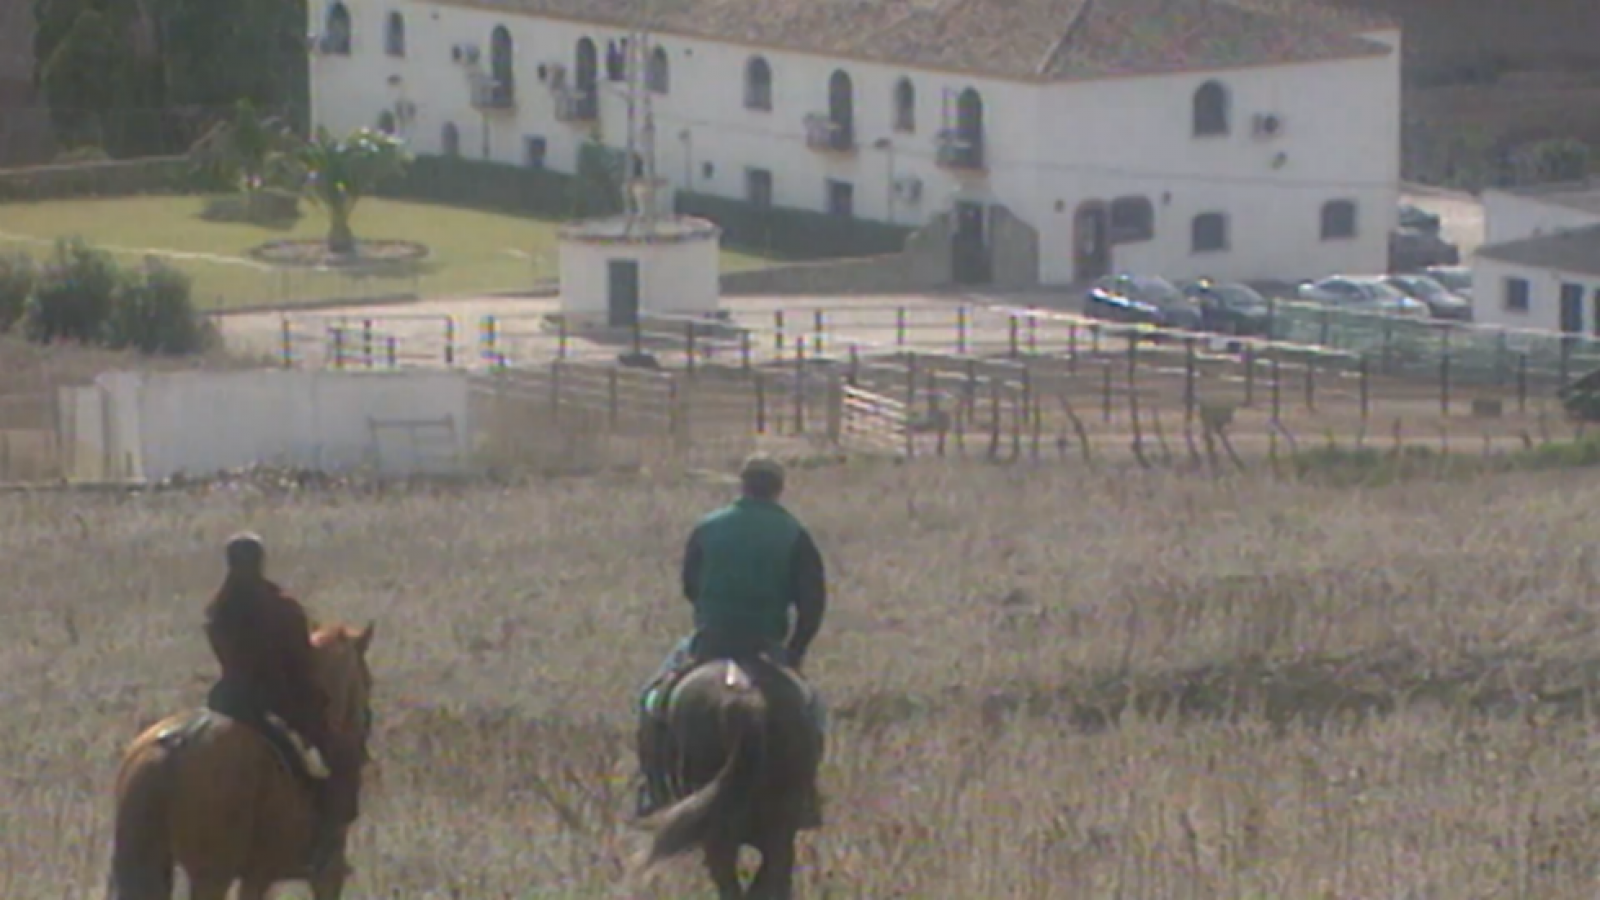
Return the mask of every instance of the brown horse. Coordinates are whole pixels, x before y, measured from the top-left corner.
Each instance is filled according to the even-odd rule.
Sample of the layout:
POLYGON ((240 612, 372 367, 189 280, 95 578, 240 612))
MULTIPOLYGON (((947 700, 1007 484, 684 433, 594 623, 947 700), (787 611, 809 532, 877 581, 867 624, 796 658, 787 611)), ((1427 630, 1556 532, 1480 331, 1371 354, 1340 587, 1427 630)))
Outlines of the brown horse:
POLYGON ((656 831, 651 847, 635 862, 635 874, 643 874, 657 863, 699 847, 721 900, 787 900, 792 896, 798 831, 821 825, 816 811, 807 812, 807 793, 814 788, 822 755, 821 739, 804 711, 808 691, 795 674, 758 656, 742 661, 717 660, 702 663, 686 675, 671 692, 667 712, 669 726, 678 749, 680 781, 693 792, 655 815, 646 825, 656 831), (737 856, 742 846, 751 846, 761 853, 761 865, 747 891, 737 873, 737 856))
MULTIPOLYGON (((315 814, 310 788, 292 772, 270 742, 254 727, 208 710, 171 716, 141 733, 125 752, 116 784, 115 831, 108 900, 171 900, 175 867, 181 867, 189 879, 191 900, 223 900, 235 882, 240 882, 239 900, 263 900, 275 883, 309 879, 315 900, 338 900, 349 871, 341 858, 314 875, 307 870, 315 814)), ((359 745, 362 760, 367 758, 372 677, 365 658, 375 631, 371 623, 363 630, 335 624, 316 628, 312 639, 315 681, 328 693, 331 727, 359 745)))

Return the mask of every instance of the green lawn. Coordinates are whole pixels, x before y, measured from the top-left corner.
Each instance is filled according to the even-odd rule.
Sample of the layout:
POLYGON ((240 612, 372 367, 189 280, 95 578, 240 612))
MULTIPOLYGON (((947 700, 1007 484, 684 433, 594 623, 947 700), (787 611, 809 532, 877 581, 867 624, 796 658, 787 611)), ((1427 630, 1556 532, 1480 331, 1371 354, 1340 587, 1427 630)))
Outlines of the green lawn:
MULTIPOLYGON (((163 255, 193 276, 196 301, 207 310, 271 304, 289 305, 336 298, 356 298, 408 292, 430 297, 467 296, 489 292, 525 290, 537 282, 554 280, 558 275, 555 233, 559 222, 433 205, 380 199, 365 199, 356 211, 354 225, 358 238, 410 240, 426 244, 432 252, 419 274, 356 277, 345 274, 271 269, 248 257, 247 250, 263 242, 289 238, 322 237, 328 220, 317 208, 302 203, 302 217, 292 226, 277 228, 249 224, 213 222, 200 218, 207 199, 193 195, 0 204, 0 249, 24 248, 44 257, 57 236, 80 235, 132 264, 146 254, 163 255)), ((768 264, 761 258, 724 251, 721 265, 726 272, 768 264)))

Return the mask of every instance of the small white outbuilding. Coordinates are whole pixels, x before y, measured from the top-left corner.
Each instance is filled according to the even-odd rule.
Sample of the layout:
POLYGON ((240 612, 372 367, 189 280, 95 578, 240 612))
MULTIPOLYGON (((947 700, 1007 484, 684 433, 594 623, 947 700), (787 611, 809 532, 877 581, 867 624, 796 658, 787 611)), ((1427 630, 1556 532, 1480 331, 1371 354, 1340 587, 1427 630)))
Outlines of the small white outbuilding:
POLYGON ((638 213, 574 222, 559 229, 559 265, 562 312, 567 319, 623 327, 631 326, 640 316, 663 315, 710 316, 720 309, 720 227, 708 220, 655 211, 658 195, 652 188, 635 186, 638 213))

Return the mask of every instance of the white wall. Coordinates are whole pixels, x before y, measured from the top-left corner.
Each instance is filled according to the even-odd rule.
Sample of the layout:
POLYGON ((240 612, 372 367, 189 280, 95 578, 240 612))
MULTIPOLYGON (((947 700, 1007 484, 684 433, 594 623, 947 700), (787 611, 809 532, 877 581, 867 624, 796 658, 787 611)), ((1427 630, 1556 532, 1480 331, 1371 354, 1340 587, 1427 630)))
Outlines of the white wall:
POLYGON ((462 372, 362 372, 258 370, 242 372, 192 372, 165 374, 109 373, 98 377, 94 388, 62 394, 62 402, 74 405, 62 418, 75 422, 72 478, 160 480, 181 472, 198 475, 260 463, 331 471, 374 464, 387 474, 453 471, 464 465, 469 450, 467 377, 462 372), (436 427, 413 432, 393 426, 405 421, 438 420, 448 417, 453 421, 454 434, 436 427), (91 424, 97 413, 107 425, 98 428, 91 424))
POLYGON ((606 315, 609 307, 609 265, 612 260, 633 259, 639 263, 640 310, 644 313, 677 314, 700 314, 716 311, 720 306, 719 246, 715 238, 671 243, 643 244, 599 243, 564 239, 559 248, 562 307, 565 312, 577 315, 606 315))
POLYGON ((1477 323, 1520 329, 1534 329, 1555 332, 1560 331, 1560 292, 1563 284, 1578 284, 1584 287, 1582 334, 1600 336, 1600 322, 1596 319, 1600 310, 1600 276, 1588 275, 1522 266, 1478 256, 1472 263, 1474 282, 1474 318, 1477 323), (1507 309, 1505 303, 1507 278, 1525 278, 1529 283, 1529 309, 1525 312, 1507 309))
POLYGON ((1397 216, 1400 134, 1398 57, 1376 58, 1154 78, 1131 78, 1050 87, 1040 130, 1040 148, 1073 147, 1079 164, 1064 168, 1041 156, 1038 189, 1019 213, 1039 227, 1045 281, 1073 281, 1073 234, 1076 209, 1082 202, 1137 194, 1152 200, 1156 213, 1154 240, 1114 247, 1112 269, 1155 271, 1173 277, 1263 278, 1284 279, 1387 270, 1388 234, 1397 216), (1224 85, 1230 97, 1230 134, 1222 137, 1192 137, 1192 100, 1195 90, 1212 79, 1224 85), (1191 221, 1203 212, 1224 212, 1230 219, 1230 249, 1223 253, 1191 253, 1191 221), (1329 200, 1352 200, 1358 205, 1355 239, 1320 240, 1320 210, 1329 200), (1253 115, 1271 112, 1284 124, 1277 138, 1252 135, 1253 115))
POLYGON ((1600 215, 1550 203, 1537 197, 1490 189, 1482 192, 1485 222, 1485 244, 1501 243, 1600 224, 1600 215))
MULTIPOLYGON (((1368 59, 1240 70, 1217 74, 1234 92, 1232 137, 1197 141, 1189 136, 1191 91, 1206 78, 1198 75, 1155 76, 1048 85, 977 78, 777 51, 761 51, 774 73, 771 112, 744 108, 744 68, 753 51, 739 45, 664 35, 656 39, 670 57, 670 92, 655 99, 658 173, 676 188, 743 199, 747 166, 773 172, 773 201, 780 206, 823 211, 828 178, 852 183, 856 216, 917 226, 958 199, 998 202, 1041 231, 1041 279, 1058 283, 1072 280, 1071 213, 1081 201, 1140 192, 1158 203, 1157 240, 1118 248, 1114 264, 1178 276, 1207 273, 1221 277, 1294 278, 1384 269, 1398 194, 1400 125, 1398 53, 1368 59), (984 99, 986 175, 960 175, 936 166, 937 132, 953 122, 954 95, 970 86, 984 99), (805 119, 827 111, 828 76, 841 67, 852 77, 858 153, 819 153, 805 146, 805 119), (1189 252, 1189 221, 1196 210, 1229 212, 1233 218, 1232 250, 1196 257, 1189 252), (1356 200, 1360 223, 1356 240, 1320 242, 1317 229, 1320 203, 1333 198, 1356 200), (893 87, 908 74, 916 90, 916 131, 903 135, 892 130, 893 87), (1264 142, 1250 136, 1250 115, 1276 111, 1288 125, 1282 138, 1264 142), (919 202, 894 197, 893 179, 921 179, 919 202), (1289 155, 1282 169, 1270 165, 1279 150, 1289 155)), ((625 135, 625 103, 605 74, 606 43, 623 37, 621 29, 407 0, 381 6, 352 0, 353 44, 351 57, 312 55, 312 120, 338 131, 375 123, 380 112, 402 98, 416 105, 417 115, 402 131, 419 153, 438 153, 446 121, 458 127, 462 155, 516 164, 524 161, 524 137, 544 137, 552 169, 572 171, 587 128, 555 121, 552 93, 536 78, 540 63, 562 63, 573 82, 576 41, 590 36, 600 54, 602 139, 619 146, 625 135), (471 78, 449 55, 455 43, 476 42, 487 70, 490 32, 499 24, 509 28, 515 43, 516 109, 482 114, 470 107, 471 78), (400 60, 384 55, 384 18, 393 8, 407 21, 407 56, 400 60)), ((310 29, 320 34, 329 0, 312 0, 310 29)))

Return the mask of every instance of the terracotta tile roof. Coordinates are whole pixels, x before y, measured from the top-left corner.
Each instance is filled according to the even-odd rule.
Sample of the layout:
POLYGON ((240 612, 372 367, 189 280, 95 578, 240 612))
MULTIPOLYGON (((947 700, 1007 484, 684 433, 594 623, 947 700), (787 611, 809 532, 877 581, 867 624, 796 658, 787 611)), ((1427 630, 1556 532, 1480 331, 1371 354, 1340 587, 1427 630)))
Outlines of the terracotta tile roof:
POLYGON ((1246 9, 1225 0, 435 0, 441 3, 551 16, 623 27, 645 23, 657 32, 851 58, 1012 78, 1062 80, 1311 61, 1387 53, 1386 48, 1353 35, 1349 29, 1246 9))

